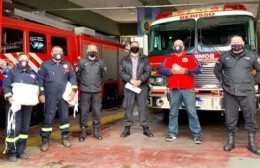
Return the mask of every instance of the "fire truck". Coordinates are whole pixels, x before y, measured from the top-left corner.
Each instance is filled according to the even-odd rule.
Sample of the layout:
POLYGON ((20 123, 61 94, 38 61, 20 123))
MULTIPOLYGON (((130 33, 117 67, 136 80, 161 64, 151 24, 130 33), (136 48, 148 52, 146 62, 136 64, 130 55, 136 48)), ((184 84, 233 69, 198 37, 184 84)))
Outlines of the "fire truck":
MULTIPOLYGON (((123 83, 119 77, 119 60, 128 53, 124 46, 116 42, 110 41, 95 37, 82 34, 78 32, 76 33, 72 31, 65 30, 58 28, 20 19, 4 16, 0 16, 0 33, 2 38, 0 38, 0 69, 2 73, 0 75, 0 93, 1 95, 0 114, 4 114, 4 101, 2 93, 2 81, 6 72, 11 68, 15 67, 17 62, 16 57, 20 52, 28 53, 30 56, 29 67, 37 73, 40 64, 44 61, 50 59, 51 50, 52 46, 58 45, 63 48, 65 60, 69 61, 73 65, 75 70, 79 59, 87 55, 86 47, 90 44, 96 44, 98 47, 98 56, 106 63, 108 71, 106 79, 103 86, 102 92, 103 106, 111 106, 123 96, 123 83)), ((35 107, 32 116, 32 122, 37 122, 42 115, 41 107, 35 107)), ((4 120, 0 122, 3 124, 4 120)), ((1 117, 2 120, 5 117, 1 117)))
MULTIPOLYGON (((202 67, 202 73, 194 77, 195 82, 196 106, 198 110, 217 111, 224 112, 223 101, 223 92, 220 84, 213 72, 214 67, 217 60, 222 54, 230 49, 230 38, 235 35, 239 35, 243 37, 247 49, 255 51, 256 49, 256 39, 254 17, 252 13, 248 12, 245 6, 241 4, 227 4, 223 5, 213 6, 202 8, 192 9, 161 13, 157 16, 150 29, 149 40, 149 58, 152 69, 151 77, 149 83, 150 87, 149 98, 149 106, 153 108, 165 109, 169 109, 169 102, 167 99, 167 94, 169 91, 167 88, 167 79, 158 73, 158 68, 164 59, 169 56, 173 51, 173 42, 177 39, 183 40, 188 54, 192 55, 198 59, 202 67)), ((258 88, 256 85, 257 107, 259 109, 258 102, 259 97, 258 88)), ((182 104, 180 108, 185 108, 182 104)))

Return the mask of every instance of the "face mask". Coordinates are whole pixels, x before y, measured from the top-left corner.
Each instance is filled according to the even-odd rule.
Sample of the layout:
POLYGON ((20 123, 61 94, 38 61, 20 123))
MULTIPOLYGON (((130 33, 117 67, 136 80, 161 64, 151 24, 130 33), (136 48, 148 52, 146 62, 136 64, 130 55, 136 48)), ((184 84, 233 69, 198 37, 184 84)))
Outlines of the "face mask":
POLYGON ((237 52, 243 49, 245 47, 241 44, 234 44, 232 45, 231 46, 231 50, 237 52))
POLYGON ((97 52, 95 51, 89 51, 88 53, 88 57, 89 56, 93 58, 97 56, 97 52))
POLYGON ((131 47, 131 52, 136 53, 138 53, 139 49, 139 47, 131 47))
POLYGON ((179 53, 181 53, 183 50, 181 46, 180 45, 176 45, 175 47, 174 45, 174 49, 173 47, 174 52, 179 53))
POLYGON ((61 61, 63 58, 63 54, 57 53, 58 54, 53 54, 53 56, 52 56, 54 60, 59 61, 61 61))
POLYGON ((28 61, 19 61, 17 67, 22 69, 27 68, 28 64, 28 61))

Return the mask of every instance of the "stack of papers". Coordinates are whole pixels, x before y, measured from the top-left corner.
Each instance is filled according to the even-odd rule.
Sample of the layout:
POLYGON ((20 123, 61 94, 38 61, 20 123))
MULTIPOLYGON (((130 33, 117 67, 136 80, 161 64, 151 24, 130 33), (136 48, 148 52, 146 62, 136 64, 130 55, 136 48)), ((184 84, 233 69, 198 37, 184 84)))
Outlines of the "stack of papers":
POLYGON ((126 88, 134 92, 139 94, 141 91, 141 89, 137 87, 134 87, 131 83, 127 82, 125 86, 125 88, 126 88))

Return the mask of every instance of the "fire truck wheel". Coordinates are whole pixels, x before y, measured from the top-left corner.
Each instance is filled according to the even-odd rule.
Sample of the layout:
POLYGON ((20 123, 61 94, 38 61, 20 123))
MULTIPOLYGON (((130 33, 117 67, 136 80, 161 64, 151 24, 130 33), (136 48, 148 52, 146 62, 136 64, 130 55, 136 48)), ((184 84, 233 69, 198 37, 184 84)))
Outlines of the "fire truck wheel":
POLYGON ((5 126, 5 101, 3 96, 1 94, 0 99, 0 128, 4 128, 5 126))
POLYGON ((38 124, 42 121, 44 116, 42 115, 44 114, 43 111, 44 105, 41 103, 40 103, 36 106, 34 106, 32 111, 30 125, 32 126, 38 124))
POLYGON ((163 117, 163 121, 166 123, 170 122, 169 121, 169 109, 163 109, 164 116, 163 117))
POLYGON ((104 89, 103 100, 102 107, 105 108, 111 108, 118 104, 117 90, 116 85, 112 84, 108 84, 106 85, 105 83, 104 89))

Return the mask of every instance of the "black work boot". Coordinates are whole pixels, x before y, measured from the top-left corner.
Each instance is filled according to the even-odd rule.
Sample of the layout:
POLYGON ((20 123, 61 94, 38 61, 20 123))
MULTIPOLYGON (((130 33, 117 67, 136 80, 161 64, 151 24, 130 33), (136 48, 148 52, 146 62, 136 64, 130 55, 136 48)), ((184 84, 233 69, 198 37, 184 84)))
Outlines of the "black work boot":
POLYGON ((228 140, 224 147, 224 151, 230 151, 235 148, 235 144, 234 133, 228 133, 228 140))
POLYGON ((122 138, 126 137, 130 135, 130 126, 125 126, 125 128, 123 132, 120 136, 122 138))
POLYGON ((82 126, 81 129, 81 133, 79 137, 79 141, 81 142, 85 141, 85 140, 87 136, 87 128, 84 126, 82 126))
POLYGON ((71 145, 69 140, 69 136, 67 135, 66 135, 62 137, 62 145, 67 148, 69 148, 71 145))
POLYGON ((27 160, 29 158, 27 154, 25 153, 21 154, 17 157, 22 160, 27 160))
POLYGON ((256 148, 255 141, 255 133, 248 133, 248 150, 249 150, 255 154, 260 155, 260 150, 257 146, 256 148))
POLYGON ((28 159, 28 155, 25 153, 26 145, 26 141, 28 140, 24 139, 20 139, 19 141, 19 145, 17 147, 17 158, 24 160, 28 159))
POLYGON ((143 134, 147 136, 148 137, 153 137, 154 136, 152 132, 150 131, 148 126, 142 126, 143 128, 143 134))
POLYGON ((47 139, 42 139, 42 143, 40 147, 40 150, 43 152, 47 151, 49 147, 49 140, 47 139))
POLYGON ((94 130, 93 135, 97 140, 101 140, 104 138, 100 135, 99 130, 99 128, 95 127, 94 130))
POLYGON ((10 155, 8 160, 11 162, 17 162, 17 157, 15 155, 11 155, 11 157, 10 155))

